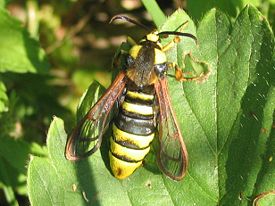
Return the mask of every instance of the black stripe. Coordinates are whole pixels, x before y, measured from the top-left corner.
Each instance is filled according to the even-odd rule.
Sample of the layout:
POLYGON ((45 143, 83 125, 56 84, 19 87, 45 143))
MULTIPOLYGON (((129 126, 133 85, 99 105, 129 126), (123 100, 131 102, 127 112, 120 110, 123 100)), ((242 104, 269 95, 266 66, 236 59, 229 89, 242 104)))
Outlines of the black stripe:
POLYGON ((137 149, 135 150, 141 149, 145 149, 143 148, 139 148, 138 146, 127 141, 116 141, 114 140, 116 143, 126 148, 131 149, 137 149))
POLYGON ((112 138, 114 142, 124 147, 131 149, 142 149, 137 146, 138 145, 133 144, 126 140, 124 141, 117 141, 115 138, 115 136, 113 132, 112 138))
MULTIPOLYGON (((115 135, 113 134, 112 138, 114 142, 120 145, 129 149, 142 150, 146 149, 146 148, 150 147, 150 144, 146 147, 141 148, 137 146, 137 145, 130 142, 126 140, 124 141, 118 141, 115 139, 115 135)), ((147 138, 146 136, 145 138, 147 138)))
POLYGON ((127 116, 120 112, 114 122, 117 127, 123 131, 124 131, 131 134, 142 135, 147 135, 151 134, 155 132, 155 126, 154 119, 147 119, 149 120, 134 118, 127 116))
POLYGON ((141 161, 143 160, 137 161, 128 159, 126 156, 116 154, 111 151, 110 151, 113 156, 117 158, 126 162, 133 163, 137 163, 141 161))
POLYGON ((144 115, 136 113, 130 112, 121 108, 120 113, 122 113, 122 114, 131 118, 145 120, 150 120, 154 118, 154 114, 150 115, 144 115))
POLYGON ((135 83, 131 82, 131 80, 129 80, 127 86, 127 90, 132 91, 130 92, 135 92, 142 93, 150 95, 155 95, 155 90, 154 85, 148 85, 143 87, 142 89, 136 86, 135 83))
POLYGON ((125 99, 125 101, 131 103, 141 105, 152 106, 154 102, 154 99, 150 100, 149 98, 149 100, 145 100, 137 98, 135 98, 131 97, 126 94, 125 99))

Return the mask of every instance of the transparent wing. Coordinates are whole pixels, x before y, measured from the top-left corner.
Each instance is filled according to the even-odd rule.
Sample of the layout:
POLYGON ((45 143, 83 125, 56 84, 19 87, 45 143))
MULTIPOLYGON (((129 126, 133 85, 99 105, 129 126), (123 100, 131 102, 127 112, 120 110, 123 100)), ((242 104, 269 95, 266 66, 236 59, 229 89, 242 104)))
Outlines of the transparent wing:
POLYGON ((120 72, 115 79, 112 84, 105 93, 98 101, 89 111, 84 117, 78 124, 72 133, 68 138, 66 146, 65 155, 68 160, 77 160, 81 158, 86 157, 94 153, 100 146, 102 141, 102 137, 105 131, 106 126, 109 122, 108 117, 116 101, 121 95, 125 87, 126 81, 126 77, 124 72, 120 72))
POLYGON ((172 109, 167 87, 167 79, 163 78, 155 84, 155 88, 158 100, 159 108, 160 112, 159 113, 159 122, 158 126, 159 136, 159 144, 158 163, 160 168, 166 175, 175 180, 180 180, 184 177, 187 167, 188 161, 188 157, 187 150, 182 137, 181 132, 176 120, 174 113, 172 109))

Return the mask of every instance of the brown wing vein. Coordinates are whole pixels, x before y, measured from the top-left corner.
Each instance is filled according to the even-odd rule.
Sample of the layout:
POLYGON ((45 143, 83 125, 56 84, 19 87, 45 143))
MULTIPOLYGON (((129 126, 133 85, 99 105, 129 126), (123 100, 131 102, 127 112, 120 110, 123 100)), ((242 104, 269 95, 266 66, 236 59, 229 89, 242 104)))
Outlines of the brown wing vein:
POLYGON ((180 129, 177 123, 175 115, 171 106, 171 102, 169 97, 167 83, 167 78, 160 79, 155 85, 155 88, 159 105, 160 112, 159 117, 159 140, 160 146, 158 156, 158 163, 160 168, 166 175, 175 180, 181 180, 184 176, 186 172, 188 162, 187 151, 185 144, 184 144, 180 129))
POLYGON ((78 124, 69 137, 66 146, 65 155, 68 160, 77 160, 81 158, 86 157, 94 153, 100 146, 102 141, 102 137, 105 129, 108 122, 107 120, 111 110, 113 108, 114 104, 120 97, 125 87, 126 83, 126 76, 124 71, 121 71, 117 76, 111 85, 105 93, 98 101, 89 111, 84 117, 78 124))

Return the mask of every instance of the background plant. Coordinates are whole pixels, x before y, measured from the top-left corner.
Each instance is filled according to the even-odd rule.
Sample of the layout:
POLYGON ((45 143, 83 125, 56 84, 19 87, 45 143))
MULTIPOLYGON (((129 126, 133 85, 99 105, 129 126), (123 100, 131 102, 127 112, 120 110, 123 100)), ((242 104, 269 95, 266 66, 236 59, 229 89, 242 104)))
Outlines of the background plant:
MULTIPOLYGON (((158 1, 161 9, 152 1, 143 1, 146 13, 141 1, 75 1, 71 0, 61 1, 3 1, 0 5, 0 37, 1 41, 0 52, 0 126, 1 130, 0 159, 0 186, 3 191, 0 204, 20 205, 27 204, 26 169, 30 154, 34 155, 28 173, 37 171, 29 176, 29 191, 33 205, 37 202, 47 205, 59 203, 60 199, 50 203, 49 196, 39 196, 39 188, 42 194, 48 186, 54 191, 59 191, 63 200, 86 204, 96 203, 106 205, 110 203, 107 195, 120 191, 132 205, 141 205, 139 195, 148 196, 148 203, 170 204, 179 205, 183 201, 192 203, 196 199, 198 205, 202 202, 226 204, 229 199, 237 197, 236 204, 250 204, 254 196, 260 192, 274 188, 274 172, 274 163, 272 159, 274 152, 274 133, 270 131, 274 106, 274 79, 274 37, 262 16, 252 6, 243 10, 247 3, 255 5, 275 28, 273 22, 275 18, 274 1, 205 1, 158 1), (219 81, 218 88, 220 93, 228 91, 226 80, 235 83, 226 97, 231 98, 234 104, 226 105, 226 100, 221 100, 224 104, 217 113, 225 116, 227 125, 220 125, 220 132, 230 132, 231 148, 226 148, 218 156, 204 155, 210 153, 211 145, 222 144, 225 140, 220 139, 215 136, 211 139, 211 120, 214 114, 208 112, 209 106, 213 105, 211 93, 214 79, 210 79, 205 85, 186 84, 182 86, 171 81, 170 86, 175 108, 184 122, 191 122, 182 128, 188 134, 186 138, 193 163, 204 163, 201 168, 191 167, 189 171, 190 175, 185 182, 177 185, 162 177, 155 168, 150 169, 157 174, 140 169, 141 178, 134 177, 121 183, 110 176, 99 153, 87 161, 75 166, 68 162, 64 162, 62 150, 66 136, 60 119, 55 118, 48 133, 48 150, 44 147, 46 140, 46 134, 53 115, 62 118, 69 132, 75 123, 76 106, 81 95, 90 84, 98 82, 105 88, 110 84, 112 73, 111 62, 116 49, 128 34, 136 40, 143 36, 144 32, 135 27, 122 25, 107 25, 109 18, 117 13, 127 13, 137 17, 145 24, 152 25, 151 17, 159 28, 165 21, 165 16, 174 12, 179 6, 185 8, 198 27, 200 51, 194 51, 195 56, 209 63, 213 69, 233 68, 221 76, 213 74, 212 78, 221 78, 225 81, 219 81), (51 183, 50 179, 60 181, 59 177, 52 173, 42 179, 47 183, 39 182, 39 175, 56 164, 61 165, 60 174, 64 174, 65 183, 61 184, 64 190, 51 183), (192 181, 192 174, 197 174, 199 169, 206 172, 206 181, 199 181, 199 188, 192 181), (247 148, 253 150, 248 152, 244 159, 234 164, 233 159, 228 158, 228 154, 236 154, 236 158, 247 148), (210 140, 193 143, 194 137, 199 137, 204 131, 210 140), (196 121, 191 121, 193 115, 202 122, 202 132, 196 125, 196 121), (178 100, 191 106, 181 110, 182 105, 177 105, 178 100), (226 174, 234 186, 222 182, 226 174), (248 136, 250 129, 252 138, 234 139, 235 136, 248 136), (248 117, 261 121, 261 129, 248 117), (109 190, 104 190, 104 186, 107 181, 112 186, 109 190), (182 95, 174 94, 184 90, 187 99, 182 95), (227 115, 229 107, 232 114, 238 115, 232 117, 227 115), (244 133, 239 133, 241 123, 244 127, 244 133), (89 178, 89 184, 84 184, 84 178, 89 178), (245 86, 255 84, 255 89, 245 86), (252 128, 260 129, 261 134, 254 136, 259 131, 252 128), (98 171, 104 171, 105 176, 100 175, 98 171), (250 79, 243 78, 249 73, 250 79), (213 166, 217 166, 217 170, 212 171, 213 166), (251 34, 251 38, 246 37, 247 33, 251 34), (220 10, 211 10, 214 6, 220 10), (236 23, 233 23, 241 11, 236 23), (232 191, 226 197, 226 191, 232 191), (233 42, 226 42, 226 37, 233 42), (249 165, 252 170, 245 170, 249 165), (206 196, 199 196, 201 191, 206 196), (221 11, 228 15, 229 19, 225 16, 221 11), (220 38, 215 39, 212 34, 220 38), (261 81, 268 81, 268 85, 261 81), (259 177, 255 183, 255 176, 259 177), (261 154, 262 159, 256 155, 261 154), (250 163, 255 160, 255 165, 250 163), (232 168, 232 173, 227 172, 232 168)), ((96 86, 91 86, 86 102, 93 98, 96 86)), ((104 159, 104 148, 102 152, 104 159)))

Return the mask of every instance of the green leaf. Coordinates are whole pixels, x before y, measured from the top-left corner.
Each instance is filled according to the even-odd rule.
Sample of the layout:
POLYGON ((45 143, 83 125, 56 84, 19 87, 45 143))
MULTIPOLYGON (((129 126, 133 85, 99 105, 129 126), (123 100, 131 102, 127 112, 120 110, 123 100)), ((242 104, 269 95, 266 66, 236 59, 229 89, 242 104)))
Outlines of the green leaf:
POLYGON ((259 0, 237 0, 239 1, 233 0, 218 0, 220 1, 212 0, 198 0, 194 1, 192 0, 188 0, 187 3, 187 8, 188 12, 193 19, 197 20, 197 21, 201 19, 203 15, 213 8, 217 8, 221 10, 231 17, 236 17, 239 13, 247 4, 251 4, 255 6, 259 6, 262 2, 259 0))
POLYGON ((26 182, 26 166, 28 158, 30 153, 41 156, 46 156, 45 151, 38 144, 34 143, 29 143, 25 141, 21 140, 16 140, 2 134, 0 137, 1 144, 0 145, 0 182, 8 186, 12 186, 14 188, 21 190, 20 194, 25 188, 19 188, 23 185, 26 187, 24 183, 26 182))
POLYGON ((6 164, 5 161, 4 162, 1 156, 0 159, 0 188, 3 188, 4 193, 7 201, 9 204, 10 205, 18 205, 18 203, 15 196, 14 192, 11 185, 12 185, 12 180, 14 174, 13 172, 12 176, 11 176, 8 169, 9 169, 9 165, 6 164))
MULTIPOLYGON (((274 69, 274 38, 268 24, 261 14, 253 7, 246 7, 241 13, 234 25, 232 27, 227 17, 223 13, 213 10, 204 17, 198 29, 199 51, 204 60, 210 64, 211 72, 209 79, 203 84, 189 83, 179 86, 175 81, 171 81, 170 88, 174 108, 177 114, 181 114, 178 119, 182 124, 182 129, 189 154, 190 167, 188 171, 193 180, 189 185, 194 185, 188 189, 194 191, 199 184, 202 191, 197 194, 198 205, 202 204, 200 197, 204 196, 213 201, 211 205, 229 205, 246 205, 258 192, 254 184, 261 184, 257 176, 274 176, 274 172, 269 171, 261 172, 268 165, 262 165, 265 159, 263 157, 267 152, 265 148, 270 140, 270 136, 274 106, 274 69), (184 93, 179 97, 179 92, 183 87, 184 93), (239 194, 243 194, 244 198, 240 201, 239 194), (262 133, 264 127, 266 132, 262 133)), ((275 181, 270 181, 264 189, 274 188, 275 181)), ((188 202, 188 196, 185 201, 191 205, 192 201, 188 202)), ((188 186, 188 176, 185 181, 188 186)), ((274 155, 274 150, 269 152, 274 155)))
MULTIPOLYGON (((211 72, 207 80, 203 83, 191 82, 182 83, 175 81, 174 77, 169 77, 169 90, 174 109, 189 153, 189 163, 188 172, 185 178, 179 182, 172 181, 159 172, 146 167, 141 168, 128 178, 124 180, 117 180, 110 174, 108 159, 107 138, 100 150, 90 157, 77 162, 67 161, 64 156, 64 151, 67 137, 62 119, 54 118, 48 133, 47 142, 49 158, 32 157, 28 169, 28 188, 31 205, 159 205, 251 205, 254 198, 259 194, 275 188, 274 139, 274 128, 272 129, 275 97, 274 82, 274 37, 266 20, 254 7, 249 6, 242 11, 233 26, 224 14, 213 9, 204 17, 199 26, 197 34, 198 40, 198 47, 190 38, 182 38, 181 42, 169 52, 169 60, 175 61, 181 66, 187 65, 184 57, 189 54, 200 62, 206 62, 211 72)), ((179 26, 188 19, 188 27, 183 31, 195 34, 194 24, 183 11, 179 10, 163 24, 162 30, 173 30, 179 26)), ((95 91, 83 101, 83 108, 78 109, 82 115, 89 106, 85 104, 92 100, 92 96, 97 93, 95 91)))
POLYGON ((45 72, 49 67, 49 65, 45 58, 45 54, 41 48, 36 40, 32 39, 26 30, 24 29, 19 21, 9 15, 6 10, 0 8, 0 28, 1 26, 0 35, 1 44, 0 51, 0 72, 6 72, 6 71, 22 73, 29 72, 45 72))
POLYGON ((48 132, 47 142, 50 158, 32 157, 28 169, 28 188, 31 205, 54 205, 58 204, 63 205, 99 205, 99 203, 105 205, 117 204, 122 205, 129 205, 130 201, 122 199, 119 195, 110 195, 115 187, 117 193, 125 196, 127 192, 124 189, 119 181, 113 178, 106 168, 99 152, 93 155, 91 158, 80 161, 76 163, 66 160, 64 156, 64 151, 67 135, 64 130, 63 120, 56 118, 55 117, 48 132))
POLYGON ((25 167, 26 161, 27 161, 30 149, 30 145, 26 142, 19 140, 15 140, 9 137, 1 137, 0 153, 2 158, 4 158, 6 162, 8 162, 12 167, 20 172, 20 173, 24 173, 26 169, 25 167))

